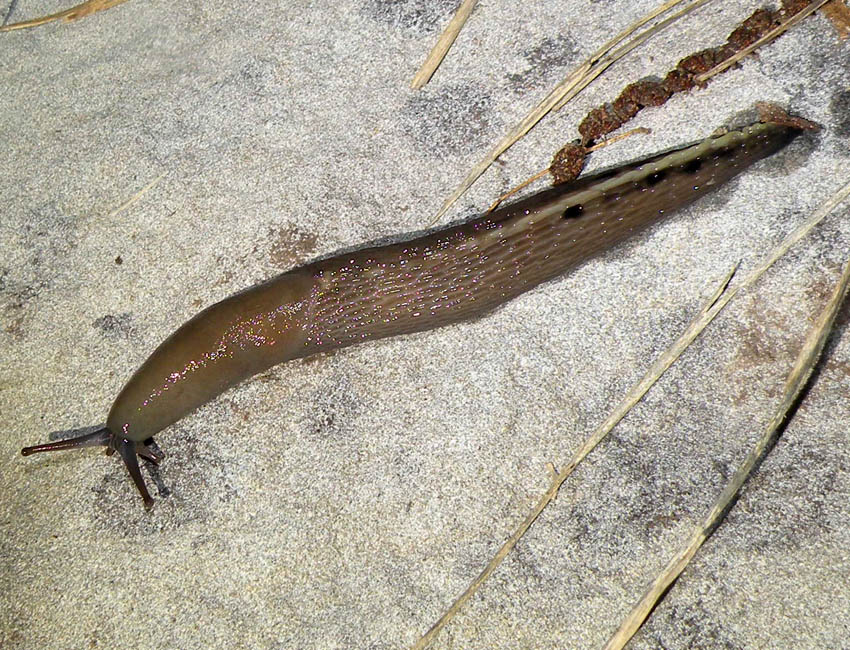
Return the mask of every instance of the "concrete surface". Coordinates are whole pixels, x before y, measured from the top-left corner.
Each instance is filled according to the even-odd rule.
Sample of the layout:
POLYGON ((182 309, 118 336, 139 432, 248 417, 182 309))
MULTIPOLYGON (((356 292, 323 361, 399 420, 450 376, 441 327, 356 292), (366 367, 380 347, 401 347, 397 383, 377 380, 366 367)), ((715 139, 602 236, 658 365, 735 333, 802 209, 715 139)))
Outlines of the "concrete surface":
MULTIPOLYGON (((599 154, 592 166, 602 167, 706 136, 758 100, 774 101, 825 126, 665 224, 476 322, 367 345, 279 367, 234 389, 157 437, 167 456, 157 476, 156 508, 146 513, 119 462, 91 450, 22 458, 18 450, 61 430, 101 423, 121 385, 159 342, 199 308, 297 264, 365 241, 422 229, 473 163, 556 82, 607 38, 654 7, 655 1, 481 2, 441 70, 421 93, 407 87, 456 3, 370 0, 224 3, 134 0, 78 22, 1 34, 0 109, 0 314, 0 647, 5 649, 110 648, 404 648, 414 642, 466 587, 547 486, 546 462, 561 465, 682 328, 734 261, 746 271, 850 176, 850 46, 818 15, 710 85, 643 112, 632 124, 654 130, 599 154), (114 210, 163 173, 160 183, 124 212, 114 210)), ((564 486, 560 495, 463 613, 437 638, 434 648, 599 648, 712 502, 767 422, 812 317, 820 310, 850 249, 850 214, 846 205, 734 302, 564 486)), ((847 648, 850 634, 850 337, 845 307, 816 381, 786 432, 732 512, 632 642, 632 648, 847 648)), ((718 43, 760 4, 724 1, 710 4, 630 56, 504 156, 447 217, 472 217, 498 195, 546 164, 591 107, 613 98, 627 82, 666 72, 681 56, 718 43)), ((9 22, 64 9, 66 1, 17 0, 9 22)))

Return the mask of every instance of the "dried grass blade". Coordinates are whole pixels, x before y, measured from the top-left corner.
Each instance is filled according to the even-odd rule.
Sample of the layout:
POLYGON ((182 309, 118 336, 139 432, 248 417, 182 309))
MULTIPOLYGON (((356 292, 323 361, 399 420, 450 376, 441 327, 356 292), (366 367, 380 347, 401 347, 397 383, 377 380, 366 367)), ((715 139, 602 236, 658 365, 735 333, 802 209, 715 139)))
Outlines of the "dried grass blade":
POLYGON ((477 0, 463 0, 453 17, 411 82, 411 89, 418 89, 426 85, 450 49, 477 3, 477 0))
POLYGON ((808 219, 785 238, 771 253, 764 262, 752 271, 741 283, 726 291, 729 282, 735 273, 735 268, 730 271, 697 315, 677 340, 659 356, 644 376, 620 402, 606 419, 574 454, 570 461, 552 480, 549 487, 532 510, 482 571, 431 628, 412 646, 412 650, 422 650, 428 646, 495 570, 550 502, 554 500, 560 487, 579 464, 642 397, 740 290, 754 283, 783 255, 796 243, 804 237, 840 204, 850 196, 850 181, 819 206, 808 219))
POLYGON ((629 641, 670 586, 679 576, 704 542, 711 536, 728 513, 744 484, 753 474, 764 457, 773 447, 779 436, 781 426, 806 384, 826 342, 839 309, 843 303, 850 285, 850 260, 845 265, 841 276, 829 300, 806 339, 793 367, 786 380, 782 399, 765 430, 685 546, 670 560, 604 647, 605 650, 620 650, 629 641))
POLYGON ((69 22, 86 16, 94 13, 108 9, 127 1, 125 0, 87 0, 80 4, 63 11, 26 21, 0 26, 0 32, 10 31, 34 27, 58 20, 63 20, 69 22))
MULTIPOLYGON (((571 99, 616 60, 608 56, 612 49, 644 25, 685 0, 669 0, 607 42, 601 47, 586 61, 557 85, 535 108, 502 138, 469 173, 450 195, 428 225, 432 225, 443 216, 457 200, 489 167, 497 158, 523 136, 549 112, 567 98, 571 99)), ((672 17, 635 38, 633 42, 618 49, 619 56, 622 56, 669 24, 673 20, 711 0, 698 0, 672 17)))

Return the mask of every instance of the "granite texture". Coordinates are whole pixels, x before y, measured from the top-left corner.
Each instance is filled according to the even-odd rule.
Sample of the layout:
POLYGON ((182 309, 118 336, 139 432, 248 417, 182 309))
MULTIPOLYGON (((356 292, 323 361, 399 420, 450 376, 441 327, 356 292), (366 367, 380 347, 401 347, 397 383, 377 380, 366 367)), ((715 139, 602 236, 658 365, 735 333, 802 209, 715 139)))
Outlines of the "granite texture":
MULTIPOLYGON (((850 47, 817 15, 713 83, 642 112, 631 125, 654 130, 599 153, 591 164, 600 168, 706 136, 760 100, 773 101, 824 126, 666 223, 475 322, 374 343, 275 368, 227 393, 157 437, 167 458, 150 482, 157 504, 146 513, 121 464, 92 450, 23 458, 18 451, 58 430, 101 423, 122 383, 164 337, 200 308, 292 266, 370 240, 423 229, 467 170, 560 79, 607 38, 651 9, 656 2, 569 1, 481 2, 432 83, 415 93, 408 84, 457 3, 371 0, 224 3, 132 0, 81 21, 0 34, 0 143, 0 646, 5 650, 79 648, 404 648, 415 642, 474 578, 548 485, 546 462, 561 465, 683 327, 735 261, 745 273, 850 176, 850 47), (161 174, 160 182, 126 210, 115 210, 161 174)), ((850 213, 845 205, 733 303, 586 461, 489 582, 435 642, 434 648, 599 648, 708 508, 767 423, 808 326, 825 301, 850 248, 850 213)), ((819 373, 782 438, 716 534, 711 538, 632 642, 631 648, 847 648, 850 635, 850 337, 845 306, 819 373)), ((614 98, 626 83, 664 73, 689 52, 718 43, 759 4, 724 1, 708 5, 637 50, 506 154, 457 205, 446 219, 472 217, 497 196, 547 164, 590 108, 614 98)), ((55 0, 5 0, 1 13, 19 21, 69 6, 55 0)))

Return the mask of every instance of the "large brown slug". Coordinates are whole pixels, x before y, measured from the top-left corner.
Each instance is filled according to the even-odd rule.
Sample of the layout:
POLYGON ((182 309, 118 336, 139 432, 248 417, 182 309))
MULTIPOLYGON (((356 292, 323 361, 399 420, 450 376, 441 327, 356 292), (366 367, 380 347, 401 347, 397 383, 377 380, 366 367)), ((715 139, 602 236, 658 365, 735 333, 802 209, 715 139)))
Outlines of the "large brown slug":
POLYGON ((167 338, 132 376, 111 407, 105 427, 83 436, 22 449, 23 454, 96 445, 106 446, 108 454, 118 451, 148 508, 153 502, 141 475, 136 454, 156 462, 160 457, 148 445, 151 437, 241 381, 282 362, 379 338, 425 330, 478 316, 582 262, 721 185, 753 163, 780 149, 801 131, 796 126, 776 122, 760 123, 569 184, 553 187, 477 219, 399 243, 360 250, 304 265, 229 297, 203 310, 167 338))

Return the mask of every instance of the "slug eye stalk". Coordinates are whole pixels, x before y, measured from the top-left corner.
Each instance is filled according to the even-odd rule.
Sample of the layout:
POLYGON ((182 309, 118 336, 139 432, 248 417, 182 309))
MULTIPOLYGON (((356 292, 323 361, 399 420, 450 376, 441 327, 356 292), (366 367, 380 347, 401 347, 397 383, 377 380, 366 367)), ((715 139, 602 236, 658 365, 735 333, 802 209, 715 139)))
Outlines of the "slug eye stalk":
POLYGON ((27 456, 36 453, 58 451, 69 449, 96 446, 106 446, 106 455, 111 455, 117 451, 122 459, 135 485, 143 499, 146 508, 150 509, 154 502, 147 489, 139 467, 137 455, 142 457, 156 464, 162 459, 163 455, 142 442, 135 441, 115 435, 109 428, 103 427, 92 432, 71 438, 23 448, 20 454, 27 456))

